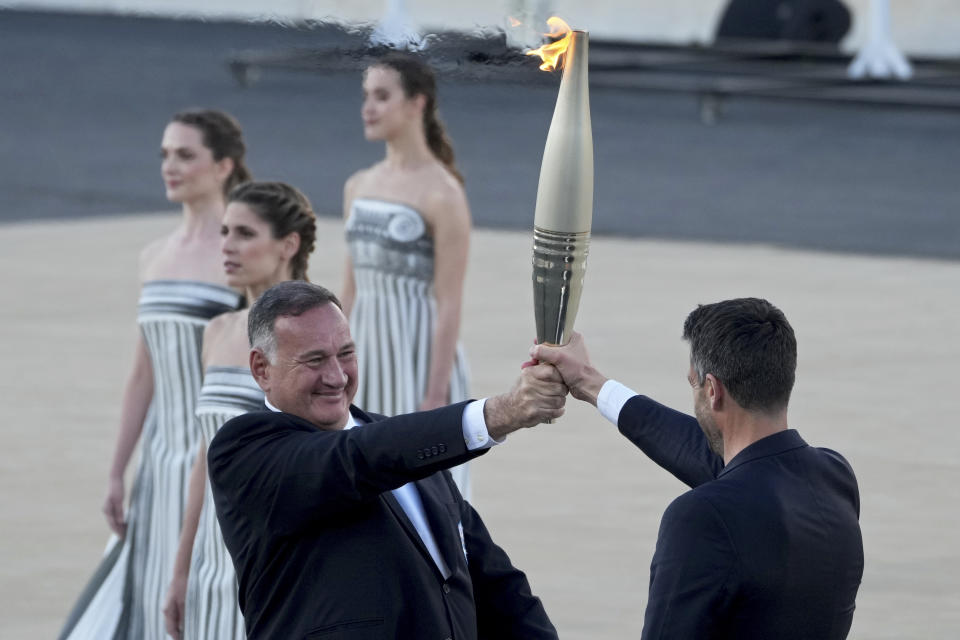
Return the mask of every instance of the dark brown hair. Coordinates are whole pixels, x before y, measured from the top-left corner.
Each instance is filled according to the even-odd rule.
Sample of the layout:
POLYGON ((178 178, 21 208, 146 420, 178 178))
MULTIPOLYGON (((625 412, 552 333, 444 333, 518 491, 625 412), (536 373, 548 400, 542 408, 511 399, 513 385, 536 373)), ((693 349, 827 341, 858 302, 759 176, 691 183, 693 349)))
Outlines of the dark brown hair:
POLYGON ((292 233, 297 233, 301 239, 297 253, 291 258, 291 273, 293 280, 306 280, 309 257, 315 247, 316 231, 316 217, 309 201, 303 193, 290 185, 280 182, 246 182, 235 187, 228 195, 228 202, 238 202, 248 205, 256 215, 270 226, 274 239, 281 239, 292 233))
POLYGON ((237 185, 251 180, 252 176, 245 164, 246 147, 238 120, 225 112, 213 109, 191 109, 176 113, 170 121, 194 127, 201 132, 204 146, 210 149, 216 162, 229 157, 233 162, 233 169, 224 184, 224 195, 228 194, 237 185))
POLYGON ((712 374, 723 383, 735 401, 744 409, 772 413, 786 408, 794 385, 797 360, 797 344, 794 332, 782 311, 764 299, 752 298, 740 298, 699 306, 688 315, 683 328, 683 338, 691 344, 691 363, 699 383, 703 384, 707 373, 712 374))
POLYGON ((436 81, 434 72, 428 64, 416 55, 403 52, 391 52, 377 60, 371 67, 383 66, 394 70, 399 74, 404 94, 408 99, 422 94, 425 99, 423 118, 424 131, 427 143, 432 152, 460 182, 464 183, 464 178, 456 167, 452 144, 438 115, 436 81))

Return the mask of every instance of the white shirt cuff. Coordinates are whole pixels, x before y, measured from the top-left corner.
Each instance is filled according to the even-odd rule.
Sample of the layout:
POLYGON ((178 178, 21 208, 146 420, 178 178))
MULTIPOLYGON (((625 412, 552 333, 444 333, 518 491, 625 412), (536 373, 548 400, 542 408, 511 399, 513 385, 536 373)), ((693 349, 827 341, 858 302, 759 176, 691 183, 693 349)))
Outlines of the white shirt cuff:
POLYGON ((503 442, 503 440, 496 440, 490 437, 484 418, 484 409, 486 398, 477 401, 473 401, 466 406, 462 416, 462 426, 464 439, 468 450, 473 450, 492 447, 503 442))
POLYGON ((597 396, 597 407, 603 416, 615 425, 618 425, 619 415, 623 407, 629 399, 637 395, 636 392, 616 381, 611 378, 605 382, 597 396))

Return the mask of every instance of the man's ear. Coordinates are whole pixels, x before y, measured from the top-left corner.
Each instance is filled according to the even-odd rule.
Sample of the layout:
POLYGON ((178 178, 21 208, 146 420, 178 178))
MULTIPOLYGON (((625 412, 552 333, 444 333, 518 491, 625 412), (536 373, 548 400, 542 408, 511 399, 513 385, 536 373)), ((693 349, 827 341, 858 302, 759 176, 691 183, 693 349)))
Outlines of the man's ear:
POLYGON ((259 348, 255 348, 250 351, 249 361, 251 372, 257 383, 265 393, 269 393, 270 389, 269 362, 264 353, 259 348))
POLYGON ((709 402, 712 410, 717 411, 723 409, 726 393, 723 384, 712 374, 708 373, 705 377, 704 385, 706 396, 709 402))

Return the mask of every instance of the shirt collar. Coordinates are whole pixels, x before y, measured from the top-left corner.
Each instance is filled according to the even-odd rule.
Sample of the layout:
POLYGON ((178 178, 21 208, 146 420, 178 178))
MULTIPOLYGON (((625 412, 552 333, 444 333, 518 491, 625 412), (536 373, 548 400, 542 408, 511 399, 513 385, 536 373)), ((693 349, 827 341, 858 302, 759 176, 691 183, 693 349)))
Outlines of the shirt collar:
MULTIPOLYGON (((360 424, 356 419, 351 410, 348 413, 348 420, 344 427, 345 430, 350 429, 360 424)), ((274 412, 280 412, 282 411, 275 406, 266 398, 264 398, 264 403, 268 410, 274 412)))

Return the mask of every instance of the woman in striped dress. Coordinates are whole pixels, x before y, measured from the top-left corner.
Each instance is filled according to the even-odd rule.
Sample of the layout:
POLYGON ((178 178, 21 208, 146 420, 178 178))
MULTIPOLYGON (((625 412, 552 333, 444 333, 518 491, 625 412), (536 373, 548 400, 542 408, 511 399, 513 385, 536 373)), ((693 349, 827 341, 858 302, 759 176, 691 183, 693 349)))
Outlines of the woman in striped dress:
MULTIPOLYGON (((344 211, 349 251, 341 299, 356 343, 360 375, 355 403, 365 411, 393 415, 439 407, 468 397, 467 367, 458 339, 471 221, 462 179, 455 166, 453 150, 437 114, 436 82, 430 67, 413 55, 392 53, 373 64, 364 74, 362 116, 366 140, 386 142, 386 158, 348 178, 344 191, 344 211)), ((463 496, 470 499, 469 473, 465 465, 451 470, 463 496)))
POLYGON ((162 174, 168 199, 182 204, 182 220, 173 232, 145 247, 140 258, 141 295, 138 314, 140 330, 133 367, 123 396, 121 422, 103 510, 114 534, 104 559, 81 596, 59 637, 66 638, 164 640, 162 597, 172 569, 189 474, 199 436, 193 418, 200 381, 200 346, 203 329, 211 318, 239 305, 239 295, 227 287, 219 252, 221 223, 227 190, 250 177, 244 163, 245 147, 238 123, 226 113, 207 109, 178 113, 166 127, 161 144, 162 174), (124 474, 138 440, 142 443, 140 460, 126 514, 124 510, 124 474))
POLYGON ((249 308, 262 292, 282 281, 307 278, 308 259, 315 245, 316 227, 315 216, 306 197, 295 188, 279 182, 248 182, 237 187, 230 193, 222 227, 222 259, 228 285, 245 291, 248 307, 213 318, 204 333, 202 359, 205 372, 196 411, 202 439, 190 478, 190 487, 178 551, 164 609, 167 632, 177 640, 242 640, 245 636, 244 622, 238 606, 236 575, 218 525, 206 467, 206 446, 225 422, 238 415, 263 408, 263 394, 250 372, 247 321, 249 308))

